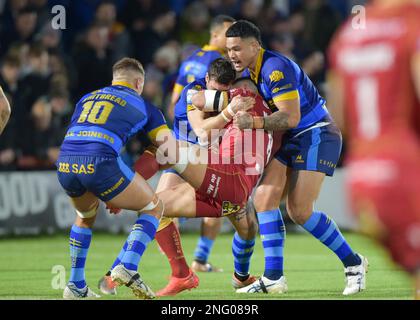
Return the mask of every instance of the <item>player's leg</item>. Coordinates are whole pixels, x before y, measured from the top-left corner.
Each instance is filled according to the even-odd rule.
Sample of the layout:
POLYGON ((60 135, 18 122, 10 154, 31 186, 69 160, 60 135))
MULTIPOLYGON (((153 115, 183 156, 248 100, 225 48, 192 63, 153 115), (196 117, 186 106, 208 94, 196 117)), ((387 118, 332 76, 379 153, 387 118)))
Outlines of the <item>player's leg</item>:
POLYGON ((201 230, 200 237, 196 246, 194 253, 194 260, 191 267, 193 271, 200 272, 222 272, 223 270, 214 266, 210 263, 208 263, 208 259, 210 254, 216 238, 220 231, 224 219, 216 218, 203 218, 201 225, 201 230))
POLYGON ((364 269, 365 262, 362 256, 354 252, 340 231, 334 220, 325 213, 320 211, 314 211, 314 205, 320 191, 325 174, 321 172, 300 170, 298 171, 294 170, 291 174, 287 202, 287 209, 290 216, 293 221, 301 226, 337 255, 347 270, 347 276, 352 274, 351 269, 359 268, 364 269))
MULTIPOLYGON (((199 282, 198 278, 190 269, 186 261, 183 251, 180 234, 178 228, 173 221, 172 218, 163 217, 158 228, 156 235, 156 239, 161 249, 168 259, 171 269, 171 277, 169 283, 155 294, 158 296, 172 296, 184 290, 189 290, 198 286, 199 282)), ((156 191, 158 193, 185 182, 177 173, 167 169, 162 175, 159 181, 156 191)))
POLYGON ((120 166, 125 169, 122 170, 129 181, 128 185, 123 185, 120 190, 118 187, 109 195, 103 198, 106 203, 112 207, 138 211, 138 217, 128 237, 126 250, 121 258, 121 263, 114 268, 111 273, 112 280, 116 282, 120 285, 124 284, 132 289, 133 293, 140 298, 153 298, 154 294, 146 284, 141 279, 137 272, 138 265, 147 246, 154 238, 159 222, 164 210, 163 204, 144 179, 139 175, 133 173, 121 163, 120 166))
POLYGON ((72 227, 70 233, 70 255, 72 263, 71 268, 69 281, 64 291, 63 296, 66 299, 72 299, 93 297, 96 298, 100 296, 96 294, 86 285, 85 270, 85 264, 92 237, 92 229, 96 216, 99 203, 98 198, 93 194, 89 192, 85 192, 84 194, 78 197, 70 197, 71 201, 76 210, 77 215, 75 222, 72 227))
MULTIPOLYGON (((177 227, 171 218, 163 217, 156 234, 156 239, 161 249, 167 257, 170 264, 172 273, 171 276, 178 278, 184 278, 188 276, 190 272, 189 267, 185 259, 182 248, 179 232, 177 227)), ((176 172, 169 170, 163 172, 158 184, 156 191, 158 193, 177 185, 185 182, 176 172)))
POLYGON ((344 265, 347 281, 347 285, 343 294, 355 294, 360 286, 352 285, 358 282, 364 282, 367 265, 367 260, 353 251, 345 239, 334 221, 326 213, 314 210, 315 202, 319 194, 325 175, 332 176, 340 155, 342 142, 341 135, 335 124, 328 120, 331 124, 321 127, 315 127, 289 139, 287 146, 298 151, 290 157, 290 166, 292 170, 289 179, 287 206, 289 215, 294 222, 300 225, 335 253, 344 265))
POLYGON ((288 291, 286 280, 283 274, 283 252, 285 237, 285 228, 283 219, 279 207, 285 188, 287 167, 278 160, 274 159, 267 165, 261 181, 255 191, 253 202, 256 212, 256 216, 258 220, 260 235, 264 251, 265 263, 264 274, 260 279, 245 287, 236 291, 239 293, 257 293, 261 292, 268 293, 283 293, 288 291))
POLYGON ((254 204, 259 225, 261 239, 264 251, 265 261, 265 268, 263 276, 268 279, 273 281, 281 279, 283 275, 283 252, 286 232, 282 214, 279 207, 286 182, 286 176, 287 168, 283 163, 273 158, 266 168, 262 179, 255 191, 254 198, 254 204))
POLYGON ((228 218, 236 230, 232 240, 232 253, 234 260, 234 273, 232 277, 232 286, 236 289, 242 288, 256 281, 256 278, 250 274, 250 262, 253 252, 255 243, 255 239, 258 228, 256 219, 254 213, 250 209, 248 205, 247 208, 244 208, 236 213, 229 215, 228 218))

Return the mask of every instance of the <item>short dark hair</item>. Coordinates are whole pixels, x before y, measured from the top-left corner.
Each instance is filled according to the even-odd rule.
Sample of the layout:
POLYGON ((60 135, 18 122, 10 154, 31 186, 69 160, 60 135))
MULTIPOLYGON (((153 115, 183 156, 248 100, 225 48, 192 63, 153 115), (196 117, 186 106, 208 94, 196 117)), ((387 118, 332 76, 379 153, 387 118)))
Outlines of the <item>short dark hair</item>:
POLYGON ((228 60, 224 58, 216 58, 210 65, 208 71, 208 77, 216 81, 221 84, 228 85, 232 83, 235 80, 236 76, 236 72, 231 62, 228 60))
POLYGON ((240 37, 241 39, 248 38, 255 38, 260 44, 262 43, 261 39, 261 35, 260 31, 257 26, 256 26, 252 23, 246 20, 238 20, 229 27, 226 32, 226 37, 240 37))
POLYGON ((132 71, 140 73, 144 78, 145 71, 144 73, 144 70, 143 65, 137 60, 133 58, 130 58, 126 57, 121 59, 114 64, 112 70, 114 75, 116 72, 125 71, 132 71))
POLYGON ((227 15, 218 15, 212 19, 210 25, 210 30, 214 30, 214 29, 219 27, 228 22, 233 23, 235 22, 235 19, 227 15))

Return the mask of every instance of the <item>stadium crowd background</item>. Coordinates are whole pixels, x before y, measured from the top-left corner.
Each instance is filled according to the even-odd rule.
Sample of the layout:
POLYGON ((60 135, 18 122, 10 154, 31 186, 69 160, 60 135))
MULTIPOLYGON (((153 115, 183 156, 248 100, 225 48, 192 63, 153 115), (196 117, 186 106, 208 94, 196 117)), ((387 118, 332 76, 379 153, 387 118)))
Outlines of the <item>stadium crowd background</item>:
MULTIPOLYGON (((0 0, 0 83, 12 105, 12 116, 0 141, 0 170, 44 170, 55 169, 54 164, 74 107, 74 103, 86 93, 107 85, 111 82, 111 65, 123 56, 131 56, 140 60, 146 68, 146 81, 143 96, 162 109, 171 121, 167 109, 180 62, 187 57, 196 49, 206 44, 209 38, 208 28, 211 18, 218 14, 226 14, 238 19, 248 19, 261 28, 264 47, 277 51, 295 60, 310 77, 323 95, 325 95, 326 51, 333 33, 350 12, 353 5, 363 3, 363 1, 339 0, 243 0, 120 0, 110 1, 88 0, 64 0, 58 1, 36 0, 0 0), (57 4, 66 7, 66 30, 53 30, 51 8, 57 4)), ((125 161, 130 165, 144 145, 136 139, 132 139, 125 151, 125 161)))

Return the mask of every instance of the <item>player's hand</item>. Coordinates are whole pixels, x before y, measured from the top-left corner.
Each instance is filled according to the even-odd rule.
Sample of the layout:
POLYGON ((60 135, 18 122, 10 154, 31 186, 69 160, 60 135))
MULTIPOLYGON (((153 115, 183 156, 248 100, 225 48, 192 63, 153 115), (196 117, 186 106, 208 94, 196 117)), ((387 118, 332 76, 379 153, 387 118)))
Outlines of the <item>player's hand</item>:
POLYGON ((122 209, 118 208, 114 208, 107 204, 106 203, 106 208, 109 212, 110 214, 114 214, 116 215, 120 213, 121 213, 122 209))
POLYGON ((255 102, 255 98, 247 96, 248 97, 236 96, 234 97, 233 97, 230 103, 230 107, 235 114, 240 111, 246 111, 250 109, 254 106, 255 102))
POLYGON ((252 115, 244 111, 240 111, 235 114, 233 122, 235 126, 242 130, 245 129, 252 129, 253 127, 253 119, 252 115))

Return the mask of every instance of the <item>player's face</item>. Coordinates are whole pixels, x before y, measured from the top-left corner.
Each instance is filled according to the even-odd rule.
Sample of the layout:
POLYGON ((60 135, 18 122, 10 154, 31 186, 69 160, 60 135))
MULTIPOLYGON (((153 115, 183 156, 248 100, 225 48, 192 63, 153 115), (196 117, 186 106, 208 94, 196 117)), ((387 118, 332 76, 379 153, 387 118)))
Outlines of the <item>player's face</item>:
POLYGON ((230 86, 231 85, 225 85, 218 82, 214 79, 208 77, 208 74, 206 77, 206 85, 207 89, 214 90, 222 91, 226 91, 229 90, 230 86))
POLYGON ((226 40, 226 46, 228 55, 234 67, 237 72, 241 72, 245 69, 255 64, 257 58, 259 47, 258 42, 254 39, 243 39, 239 37, 228 37, 226 40))
POLYGON ((220 48, 225 49, 226 47, 226 38, 225 34, 227 30, 232 24, 233 23, 228 22, 224 22, 222 26, 215 30, 212 35, 213 40, 216 46, 220 48))

